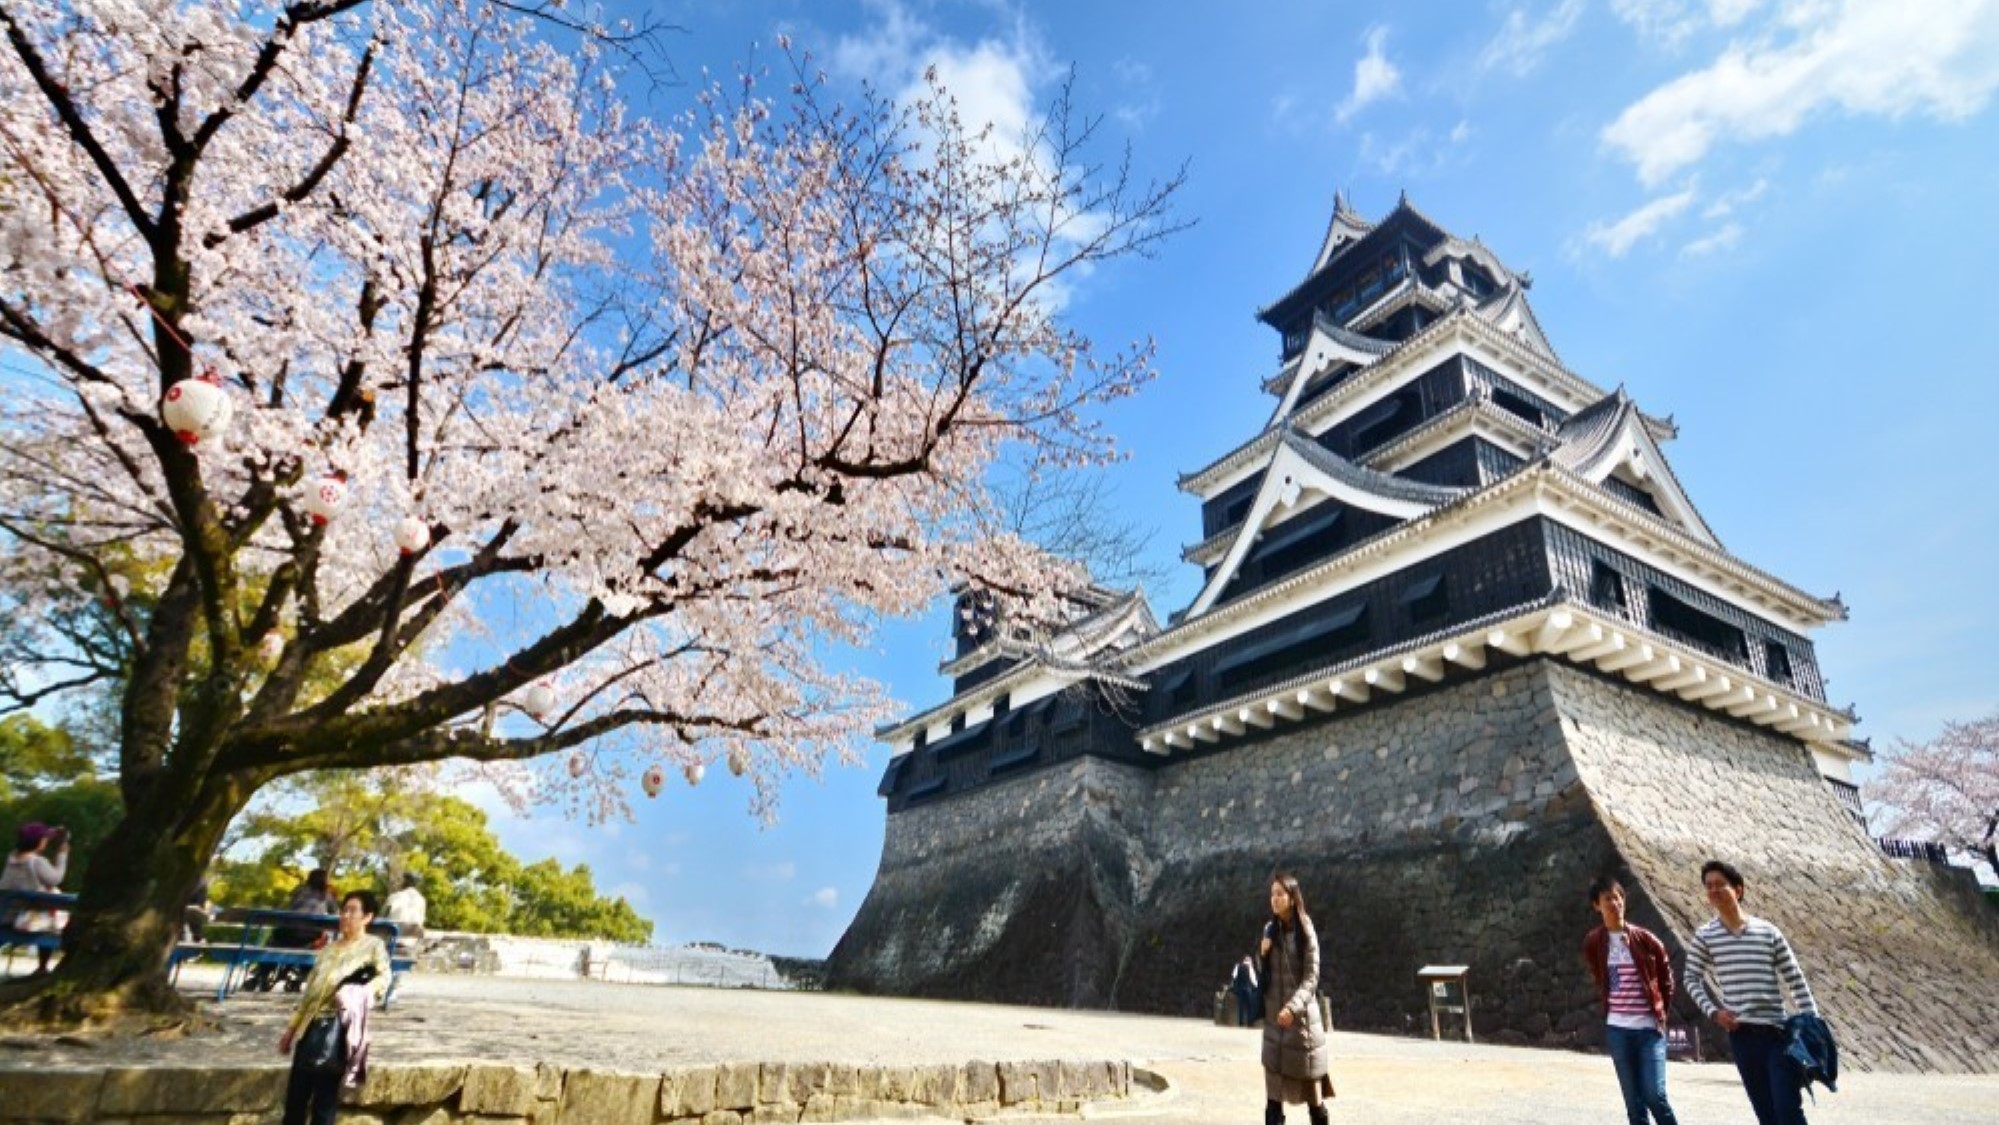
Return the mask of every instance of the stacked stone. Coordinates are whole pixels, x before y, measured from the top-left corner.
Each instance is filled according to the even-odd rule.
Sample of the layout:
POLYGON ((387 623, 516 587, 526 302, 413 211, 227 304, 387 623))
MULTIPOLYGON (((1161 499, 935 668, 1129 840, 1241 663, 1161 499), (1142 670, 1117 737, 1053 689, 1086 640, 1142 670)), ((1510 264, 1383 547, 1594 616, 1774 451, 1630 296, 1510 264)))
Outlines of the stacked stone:
MULTIPOLYGON (((823 1063, 732 1063, 674 1068, 660 1074, 636 1075, 539 1065, 420 1065, 374 1067, 365 1085, 350 1094, 339 1120, 355 1125, 743 1125, 945 1117, 962 1120, 1013 1114, 1080 1114, 1087 1104, 1129 1097, 1134 1079, 1128 1062, 1052 1060, 878 1067, 823 1063)), ((7 1122, 94 1125, 263 1125, 276 1119, 288 1072, 281 1066, 245 1068, 119 1068, 85 1071, 0 1072, 0 1102, 7 1122)))

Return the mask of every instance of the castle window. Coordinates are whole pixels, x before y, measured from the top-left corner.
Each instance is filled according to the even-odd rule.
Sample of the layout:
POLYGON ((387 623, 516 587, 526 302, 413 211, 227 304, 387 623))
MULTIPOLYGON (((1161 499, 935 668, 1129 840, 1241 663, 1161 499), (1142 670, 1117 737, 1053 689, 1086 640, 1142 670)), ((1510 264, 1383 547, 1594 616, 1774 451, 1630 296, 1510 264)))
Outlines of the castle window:
POLYGON ((1400 600, 1409 610, 1411 621, 1418 623, 1434 621, 1447 615, 1449 611, 1448 589, 1444 586, 1441 573, 1433 573, 1412 582, 1403 593, 1400 600))
POLYGON ((1789 652, 1787 647, 1780 642, 1768 641, 1765 648, 1767 674, 1770 679, 1781 684, 1792 685, 1795 681, 1789 652))
POLYGON ((1187 668, 1162 682, 1159 689, 1161 696, 1168 701, 1168 713, 1176 713, 1194 705, 1198 700, 1198 684, 1193 669, 1187 668))
POLYGON ((1504 388, 1496 386, 1492 388, 1491 399, 1494 405, 1539 427, 1545 426, 1545 416, 1541 409, 1522 396, 1504 388))
POLYGON ((914 737, 913 744, 913 749, 918 750, 924 749, 928 743, 928 727, 917 731, 914 737))
POLYGON ((1617 611, 1621 614, 1628 610, 1628 597, 1624 576, 1601 559, 1592 561, 1589 594, 1590 603, 1599 608, 1617 611))
POLYGON ((1740 665, 1748 665, 1747 638, 1741 629, 1713 615, 1694 607, 1656 586, 1651 586, 1648 591, 1652 614, 1652 625, 1662 633, 1740 665))
POLYGON ((966 716, 964 712, 960 712, 952 717, 950 724, 950 730, 953 734, 964 731, 966 724, 966 716))
POLYGON ((1370 637, 1366 602, 1359 602, 1319 620, 1294 625, 1238 649, 1218 661, 1213 670, 1222 691, 1232 691, 1252 683, 1285 674, 1295 674, 1327 662, 1339 653, 1366 643, 1370 637))
POLYGON ((1010 698, 1008 693, 1001 693, 993 702, 993 718, 998 719, 1006 715, 1010 707, 1010 698))
POLYGON ((1614 495, 1643 509, 1654 515, 1663 515, 1657 501, 1649 491, 1615 476, 1606 477, 1603 483, 1605 488, 1614 495))
POLYGON ((1354 420, 1350 448, 1356 456, 1381 444, 1408 427, 1400 422, 1412 406, 1411 393, 1406 390, 1376 404, 1354 420))

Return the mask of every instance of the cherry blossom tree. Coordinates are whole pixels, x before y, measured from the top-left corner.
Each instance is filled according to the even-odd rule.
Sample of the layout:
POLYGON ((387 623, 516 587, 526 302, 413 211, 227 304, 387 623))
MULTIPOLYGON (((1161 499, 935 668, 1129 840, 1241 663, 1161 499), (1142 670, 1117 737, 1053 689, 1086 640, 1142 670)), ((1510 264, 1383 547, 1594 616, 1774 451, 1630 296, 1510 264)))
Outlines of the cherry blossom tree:
POLYGON ((1092 410, 1149 377, 1148 347, 1103 354, 1062 316, 1067 288, 1092 265, 1147 250, 1165 232, 1173 181, 1136 183, 1123 163, 1091 164, 1092 129, 1061 97, 1025 138, 1001 138, 960 121, 946 90, 901 104, 868 95, 842 106, 788 44, 775 98, 746 73, 671 122, 646 119, 620 101, 618 40, 525 4, 451 0, 5 0, 0 13, 0 335, 8 352, 0 382, 0 611, 27 633, 0 682, 0 711, 113 685, 124 815, 80 892, 59 970, 22 1009, 56 1019, 177 1005, 163 974, 184 900, 231 819, 262 786, 302 771, 468 761, 505 769, 523 794, 602 815, 631 797, 638 769, 724 763, 747 776, 765 812, 777 777, 853 752, 885 713, 879 689, 826 665, 819 654, 962 583, 994 592, 1018 615, 1052 614, 1085 575, 1010 532, 990 474, 1003 461, 1059 472, 1112 454, 1092 410))
POLYGON ((1999 712, 1981 719, 1965 722, 1947 722, 1935 739, 1922 743, 1900 740, 1888 756, 1880 776, 1866 786, 1866 797, 1887 807, 1887 833, 1921 838, 1972 855, 1999 871, 1999 712))

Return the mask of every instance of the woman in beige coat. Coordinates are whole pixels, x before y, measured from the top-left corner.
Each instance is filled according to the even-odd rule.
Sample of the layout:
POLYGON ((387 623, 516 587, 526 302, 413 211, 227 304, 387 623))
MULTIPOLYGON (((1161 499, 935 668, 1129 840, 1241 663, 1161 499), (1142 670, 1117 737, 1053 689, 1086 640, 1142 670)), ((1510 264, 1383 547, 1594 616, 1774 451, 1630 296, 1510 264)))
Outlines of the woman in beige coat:
POLYGON ((1261 1060, 1266 1072, 1266 1125, 1281 1125, 1284 1103, 1306 1103, 1311 1125, 1325 1125, 1329 1117, 1323 1101, 1335 1095, 1328 1073, 1329 1050, 1317 1002, 1320 957, 1318 939, 1296 877, 1282 871, 1274 876, 1270 888, 1271 919, 1266 923, 1258 952, 1263 964, 1265 1018, 1261 1060))

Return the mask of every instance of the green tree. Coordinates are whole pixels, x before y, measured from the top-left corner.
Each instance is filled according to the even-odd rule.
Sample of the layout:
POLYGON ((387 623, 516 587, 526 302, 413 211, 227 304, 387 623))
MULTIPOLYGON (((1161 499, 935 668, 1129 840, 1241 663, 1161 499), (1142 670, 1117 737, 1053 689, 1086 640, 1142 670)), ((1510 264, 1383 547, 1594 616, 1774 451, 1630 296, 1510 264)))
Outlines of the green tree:
POLYGON ((281 904, 312 867, 324 867, 337 889, 368 887, 386 891, 400 885, 404 872, 419 876, 428 904, 428 926, 437 929, 645 941, 654 928, 622 899, 601 897, 586 865, 565 870, 553 858, 525 865, 501 846, 482 810, 464 800, 427 789, 422 776, 396 772, 337 771, 294 778, 237 822, 229 850, 244 857, 221 861, 210 893, 215 901, 233 904, 281 904))
POLYGON ((71 854, 64 884, 72 887, 80 885, 89 869, 94 853, 122 815, 123 809, 117 787, 97 776, 91 757, 65 727, 46 725, 29 714, 15 714, 0 720, 0 847, 11 847, 15 828, 27 822, 64 826, 70 830, 71 854))

